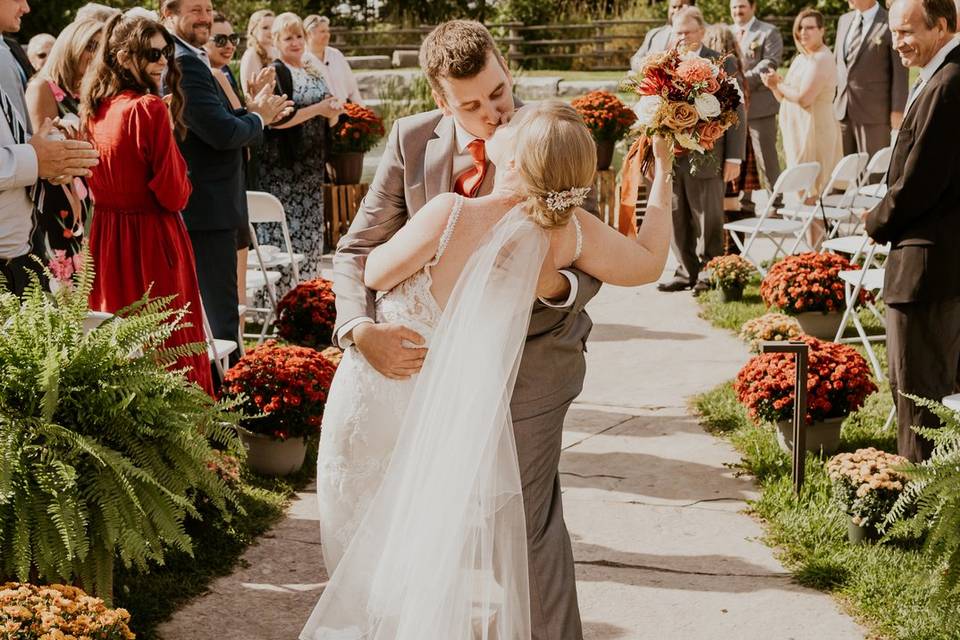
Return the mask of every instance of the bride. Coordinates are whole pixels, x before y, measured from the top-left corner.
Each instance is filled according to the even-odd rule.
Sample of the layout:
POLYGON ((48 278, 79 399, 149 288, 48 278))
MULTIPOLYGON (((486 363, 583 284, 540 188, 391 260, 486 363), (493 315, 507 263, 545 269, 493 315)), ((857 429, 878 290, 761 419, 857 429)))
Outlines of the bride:
POLYGON ((557 270, 571 265, 610 284, 633 286, 653 282, 662 274, 671 235, 671 150, 666 140, 654 139, 655 174, 644 222, 636 239, 626 238, 580 207, 594 182, 596 146, 578 114, 566 103, 550 101, 523 108, 486 143, 488 157, 497 167, 494 192, 474 200, 447 193, 430 200, 391 240, 371 251, 363 271, 366 286, 386 293, 377 301, 377 321, 401 323, 425 337, 430 347, 420 375, 404 380, 389 379, 376 372, 356 349, 347 349, 331 388, 322 425, 317 481, 324 557, 331 579, 300 636, 301 640, 472 640, 526 640, 531 638, 525 525, 520 479, 509 404, 533 302, 538 292, 556 290, 557 270))

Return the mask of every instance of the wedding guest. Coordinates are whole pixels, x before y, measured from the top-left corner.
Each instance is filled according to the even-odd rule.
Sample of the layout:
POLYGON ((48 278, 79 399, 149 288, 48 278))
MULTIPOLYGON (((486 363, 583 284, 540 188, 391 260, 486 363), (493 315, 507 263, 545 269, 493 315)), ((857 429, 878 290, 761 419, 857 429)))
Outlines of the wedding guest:
POLYGON ((852 11, 843 14, 838 20, 835 53, 838 75, 838 88, 834 102, 835 115, 840 123, 844 155, 863 152, 872 156, 879 150, 890 145, 891 130, 899 129, 908 93, 908 73, 893 48, 888 22, 888 12, 875 0, 848 0, 852 11))
POLYGON ((273 33, 272 28, 275 17, 274 11, 263 9, 254 12, 250 17, 248 23, 246 49, 241 59, 240 66, 240 80, 243 91, 250 94, 256 93, 251 86, 258 73, 276 59, 276 52, 273 46, 273 33))
POLYGON ((29 40, 27 48, 27 55, 34 68, 39 71, 45 63, 52 47, 55 41, 55 37, 47 33, 42 33, 34 36, 29 40))
MULTIPOLYGON (((319 277, 324 246, 323 229, 323 184, 325 173, 325 153, 328 131, 328 118, 336 118, 342 111, 342 103, 331 94, 315 61, 305 56, 306 44, 302 21, 294 13, 281 13, 273 22, 273 43, 279 58, 273 62, 277 79, 276 92, 292 96, 295 108, 292 115, 273 125, 267 133, 258 165, 258 182, 263 190, 276 195, 284 205, 294 252, 304 254, 307 260, 300 266, 301 278, 307 280, 319 277)), ((263 244, 284 245, 281 230, 272 225, 257 229, 259 241, 263 244)), ((289 270, 277 284, 280 295, 294 286, 289 270)))
MULTIPOLYGON (((39 129, 45 120, 57 118, 79 130, 79 100, 82 81, 100 42, 103 23, 95 20, 85 19, 68 24, 57 38, 45 65, 29 82, 25 95, 30 123, 35 130, 39 129)), ((83 241, 89 206, 87 188, 82 179, 78 178, 65 184, 54 184, 48 181, 41 181, 38 202, 38 221, 47 257, 52 257, 54 251, 63 250, 67 256, 79 253, 83 241)))
MULTIPOLYGON (((97 153, 88 142, 64 139, 63 133, 50 122, 45 122, 31 135, 24 97, 24 89, 16 60, 8 47, 0 46, 0 172, 0 282, 0 286, 17 295, 21 295, 38 269, 34 254, 39 253, 36 236, 32 232, 37 223, 32 198, 38 178, 65 181, 77 176, 89 177, 91 167, 97 165, 97 153)), ((29 5, 21 0, 0 0, 0 32, 15 33, 20 30, 22 16, 29 12, 29 5)))
MULTIPOLYGON (((205 341, 201 313, 201 303, 190 240, 180 213, 192 192, 186 165, 174 141, 174 129, 183 134, 184 96, 179 86, 179 68, 171 62, 174 52, 174 40, 159 23, 140 17, 116 15, 104 27, 104 49, 99 52, 83 89, 81 112, 85 129, 100 152, 101 162, 89 180, 96 210, 91 229, 90 250, 97 270, 90 298, 90 309, 114 314, 148 294, 152 297, 174 296, 171 307, 185 310, 187 326, 180 326, 163 345, 168 348, 205 341), (160 95, 160 83, 162 76, 171 93, 169 110, 160 95)), ((207 353, 179 357, 176 367, 189 367, 187 377, 213 396, 213 385, 207 353)))
POLYGON ((315 15, 309 15, 302 21, 309 49, 308 56, 315 58, 331 93, 343 102, 363 103, 357 83, 351 68, 344 55, 337 49, 329 46, 330 36, 330 22, 328 18, 315 15))
MULTIPOLYGON (((738 109, 738 124, 728 129, 715 143, 713 149, 699 157, 700 166, 694 168, 690 154, 678 156, 674 166, 674 198, 672 251, 679 261, 673 280, 658 285, 658 290, 672 292, 693 288, 696 295, 708 288, 707 282, 700 277, 703 266, 711 259, 723 254, 723 214, 724 184, 738 179, 743 158, 746 136, 745 109, 742 104, 738 109)), ((719 63, 722 57, 721 53, 702 46, 706 25, 701 11, 693 6, 681 8, 675 15, 672 28, 676 43, 681 44, 685 50, 719 63)), ((722 63, 728 75, 736 74, 735 64, 730 57, 722 63)))
POLYGON ((245 110, 234 111, 212 73, 203 47, 210 38, 213 18, 213 8, 210 0, 164 0, 161 10, 165 23, 175 39, 177 65, 181 71, 181 85, 187 105, 183 115, 187 133, 177 139, 187 164, 193 185, 193 191, 183 213, 193 250, 202 298, 214 338, 237 341, 239 328, 237 269, 238 233, 248 227, 246 188, 243 169, 244 148, 261 142, 264 128, 287 108, 287 101, 264 88, 249 99, 245 110))
POLYGON ((122 10, 95 2, 90 2, 79 8, 75 15, 75 20, 85 20, 90 19, 99 21, 104 23, 114 16, 120 14, 122 10))
POLYGON ((658 53, 666 50, 670 45, 673 39, 673 34, 671 25, 675 13, 685 6, 691 6, 695 4, 695 0, 668 0, 668 6, 667 21, 664 25, 648 30, 640 47, 631 58, 630 64, 632 71, 639 71, 643 58, 650 53, 658 53))
MULTIPOLYGON (((730 0, 730 7, 734 32, 738 40, 747 88, 751 96, 747 116, 748 131, 757 165, 768 189, 772 189, 778 178, 781 170, 777 150, 777 115, 780 105, 771 92, 761 81, 761 73, 781 67, 783 53, 783 41, 777 26, 756 19, 756 0, 730 0)), ((742 209, 752 211, 754 206, 749 192, 745 191, 741 199, 742 209)))
POLYGON ((793 33, 798 52, 783 80, 777 71, 770 71, 762 76, 762 81, 780 103, 779 122, 787 167, 809 162, 819 162, 820 168, 814 195, 819 193, 827 183, 834 168, 843 155, 840 128, 833 113, 832 104, 837 85, 837 67, 832 53, 824 41, 825 31, 824 16, 814 9, 803 9, 794 20, 793 33))
MULTIPOLYGON (((729 25, 718 23, 707 28, 703 44, 707 48, 729 56, 736 66, 736 72, 735 76, 742 89, 745 102, 745 109, 749 111, 750 93, 746 81, 739 45, 729 25)), ((741 210, 741 205, 739 199, 740 194, 744 192, 748 193, 762 188, 751 141, 748 135, 746 139, 744 159, 739 176, 736 180, 726 183, 724 203, 725 220, 728 212, 736 212, 741 210)), ((731 242, 727 249, 737 249, 731 242)))
POLYGON ((960 230, 960 166, 957 161, 960 138, 955 105, 960 93, 960 40, 956 37, 957 23, 956 8, 951 0, 894 0, 889 19, 893 45, 905 66, 919 68, 918 83, 907 103, 901 133, 897 136, 887 181, 889 187, 882 202, 865 216, 866 230, 875 242, 892 244, 885 268, 883 296, 886 307, 887 348, 891 391, 898 414, 898 453, 916 462, 930 458, 934 443, 914 432, 913 427, 939 428, 941 420, 903 394, 936 400, 960 390, 960 256, 955 244, 960 230))

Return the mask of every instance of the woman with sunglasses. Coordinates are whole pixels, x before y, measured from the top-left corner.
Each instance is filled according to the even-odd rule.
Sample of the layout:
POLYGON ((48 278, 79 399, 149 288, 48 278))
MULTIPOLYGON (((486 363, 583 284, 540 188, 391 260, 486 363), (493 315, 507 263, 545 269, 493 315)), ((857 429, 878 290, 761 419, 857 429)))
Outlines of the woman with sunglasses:
POLYGON ((214 12, 210 38, 204 46, 214 76, 220 85, 234 109, 239 109, 243 107, 242 91, 237 82, 229 65, 235 54, 240 38, 234 31, 232 25, 222 13, 214 12))
MULTIPOLYGON (((95 310, 114 313, 141 299, 148 291, 152 298, 173 296, 170 307, 188 312, 184 321, 163 346, 170 348, 204 341, 201 301, 191 243, 181 213, 191 193, 186 164, 173 135, 185 132, 182 117, 184 106, 179 67, 171 61, 175 51, 173 39, 160 24, 148 18, 124 14, 112 18, 104 28, 103 44, 84 83, 81 105, 82 124, 100 154, 100 163, 89 179, 96 210, 90 234, 90 250, 97 270, 89 305, 95 310), (169 108, 160 95, 161 78, 170 91, 169 108)), ((188 368, 188 377, 213 396, 210 364, 205 352, 179 358, 173 367, 188 368)))

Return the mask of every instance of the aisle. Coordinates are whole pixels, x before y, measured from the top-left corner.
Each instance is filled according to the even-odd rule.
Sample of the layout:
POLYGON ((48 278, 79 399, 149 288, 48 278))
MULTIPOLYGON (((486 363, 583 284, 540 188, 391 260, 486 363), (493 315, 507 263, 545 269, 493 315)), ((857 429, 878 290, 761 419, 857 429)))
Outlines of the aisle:
POLYGON ((574 543, 580 601, 586 640, 626 639, 677 640, 821 640, 863 639, 865 632, 844 615, 828 595, 794 585, 769 548, 756 539, 763 533, 759 525, 741 510, 756 494, 750 479, 736 478, 727 466, 739 458, 730 446, 704 432, 687 410, 687 398, 732 377, 748 356, 744 345, 730 334, 716 329, 697 317, 697 305, 689 292, 665 294, 650 286, 634 290, 605 286, 588 308, 595 324, 588 346, 588 372, 584 391, 568 417, 561 466, 566 518, 574 543))
MULTIPOLYGON (((704 432, 686 410, 686 398, 733 376, 747 355, 743 344, 733 336, 713 328, 696 316, 697 306, 689 293, 661 294, 652 287, 625 289, 607 286, 588 307, 596 325, 588 346, 588 374, 584 392, 568 416, 561 467, 566 515, 574 543, 580 599, 586 640, 814 640, 851 640, 863 638, 865 633, 840 611, 830 596, 794 585, 768 548, 756 539, 762 534, 758 524, 740 512, 755 493, 751 481, 735 477, 726 466, 738 458, 728 445, 704 432)), ((216 581, 209 592, 183 609, 160 630, 164 640, 294 640, 327 579, 321 563, 315 495, 308 490, 291 506, 289 517, 245 553, 243 565, 232 575, 216 581)))

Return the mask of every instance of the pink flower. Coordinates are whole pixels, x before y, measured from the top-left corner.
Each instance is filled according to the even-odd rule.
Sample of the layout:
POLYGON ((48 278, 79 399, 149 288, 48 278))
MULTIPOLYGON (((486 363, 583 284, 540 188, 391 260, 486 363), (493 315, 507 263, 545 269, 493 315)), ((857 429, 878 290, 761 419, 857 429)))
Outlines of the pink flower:
POLYGON ((705 59, 699 58, 689 58, 681 61, 677 67, 677 75, 689 84, 694 84, 706 81, 714 76, 714 71, 710 62, 705 59))
POLYGON ((77 270, 78 263, 75 259, 79 256, 67 256, 65 250, 54 250, 54 257, 50 259, 48 266, 51 272, 56 279, 61 281, 65 281, 69 280, 77 270))

